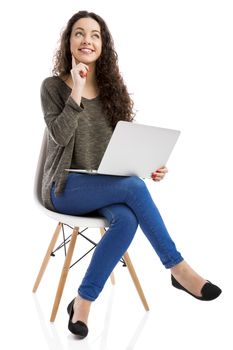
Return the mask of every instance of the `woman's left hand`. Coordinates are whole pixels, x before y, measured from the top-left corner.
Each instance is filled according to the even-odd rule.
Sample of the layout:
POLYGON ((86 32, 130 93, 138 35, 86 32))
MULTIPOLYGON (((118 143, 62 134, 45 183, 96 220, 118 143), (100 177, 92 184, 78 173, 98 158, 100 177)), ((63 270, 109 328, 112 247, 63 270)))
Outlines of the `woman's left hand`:
POLYGON ((157 181, 157 182, 162 180, 168 171, 169 170, 165 167, 162 167, 160 168, 151 174, 151 177, 153 181, 157 181))

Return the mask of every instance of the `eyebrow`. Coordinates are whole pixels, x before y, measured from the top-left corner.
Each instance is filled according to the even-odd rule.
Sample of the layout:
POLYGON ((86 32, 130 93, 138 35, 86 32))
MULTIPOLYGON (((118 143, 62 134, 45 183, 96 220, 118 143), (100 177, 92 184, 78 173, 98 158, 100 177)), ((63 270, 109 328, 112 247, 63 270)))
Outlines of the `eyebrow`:
MULTIPOLYGON (((77 27, 73 30, 79 30, 77 29, 85 31, 84 28, 80 27, 77 27)), ((96 32, 100 33, 101 32, 97 30, 93 30, 90 32, 96 32)))

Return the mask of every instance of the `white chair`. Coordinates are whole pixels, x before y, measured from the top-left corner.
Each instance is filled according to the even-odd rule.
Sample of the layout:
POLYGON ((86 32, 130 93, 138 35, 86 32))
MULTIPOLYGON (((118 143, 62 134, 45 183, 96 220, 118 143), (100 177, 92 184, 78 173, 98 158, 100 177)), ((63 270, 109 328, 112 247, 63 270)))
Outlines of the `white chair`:
MULTIPOLYGON (((55 230, 42 263, 33 288, 33 292, 36 292, 48 264, 51 255, 53 255, 54 248, 61 230, 65 224, 72 228, 72 233, 69 240, 63 238, 64 246, 68 245, 67 253, 65 252, 65 256, 63 268, 61 272, 60 278, 51 314, 50 320, 51 322, 55 321, 56 316, 62 295, 66 280, 68 274, 77 237, 79 234, 83 236, 81 233, 80 228, 100 228, 101 237, 105 232, 105 228, 109 226, 108 222, 105 218, 101 217, 74 216, 57 213, 47 209, 43 206, 41 196, 42 179, 47 149, 47 127, 44 132, 43 140, 38 161, 34 185, 34 198, 39 209, 45 214, 58 222, 55 230)), ((127 252, 126 252, 122 258, 129 271, 140 298, 146 311, 150 310, 149 309, 148 305, 139 281, 131 261, 127 252)), ((111 279, 112 284, 116 283, 112 272, 111 279)))

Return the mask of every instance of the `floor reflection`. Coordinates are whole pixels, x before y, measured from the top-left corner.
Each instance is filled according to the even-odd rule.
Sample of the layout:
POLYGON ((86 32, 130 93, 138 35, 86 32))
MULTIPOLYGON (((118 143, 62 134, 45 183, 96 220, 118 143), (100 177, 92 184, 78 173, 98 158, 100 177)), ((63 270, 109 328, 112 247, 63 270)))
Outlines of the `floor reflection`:
POLYGON ((48 326, 48 322, 45 321, 45 318, 36 294, 33 294, 33 298, 38 317, 43 334, 50 350, 64 350, 59 334, 57 331, 55 323, 50 323, 48 326))
MULTIPOLYGON (((109 295, 108 301, 107 302, 104 321, 100 331, 95 334, 93 331, 90 331, 89 336, 82 340, 77 340, 73 334, 69 334, 61 339, 55 323, 51 323, 46 320, 43 313, 38 299, 35 293, 33 296, 33 298, 38 317, 43 334, 46 341, 50 350, 62 350, 66 349, 71 350, 77 350, 77 348, 80 350, 109 350, 116 349, 116 345, 117 339, 113 339, 109 333, 114 333, 119 331, 119 329, 115 331, 113 328, 114 326, 112 320, 112 311, 114 303, 114 287, 109 295)), ((139 338, 142 333, 145 326, 147 322, 149 315, 146 311, 140 319, 134 331, 130 334, 129 334, 127 339, 126 339, 124 348, 119 350, 130 350, 134 349, 139 338)), ((114 338, 117 336, 114 334, 114 338)))
POLYGON ((146 312, 141 319, 129 342, 127 348, 126 346, 125 350, 130 350, 134 349, 135 346, 142 333, 143 329, 144 329, 146 324, 149 317, 149 312, 146 312))

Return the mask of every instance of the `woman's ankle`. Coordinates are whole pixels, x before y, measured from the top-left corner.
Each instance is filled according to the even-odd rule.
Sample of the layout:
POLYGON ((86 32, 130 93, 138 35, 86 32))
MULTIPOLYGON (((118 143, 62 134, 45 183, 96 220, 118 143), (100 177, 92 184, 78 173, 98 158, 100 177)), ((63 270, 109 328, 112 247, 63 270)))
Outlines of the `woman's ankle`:
POLYGON ((187 262, 183 260, 183 261, 176 265, 169 270, 171 270, 171 274, 178 277, 183 278, 188 277, 188 278, 193 276, 197 277, 202 278, 187 262))
POLYGON ((183 261, 172 268, 171 269, 171 273, 180 284, 189 291, 194 294, 198 296, 202 295, 201 294, 201 290, 203 286, 207 281, 191 268, 186 261, 183 261))
POLYGON ((75 299, 74 306, 74 314, 72 320, 73 324, 74 323, 78 321, 81 321, 87 324, 88 320, 89 313, 92 302, 86 299, 85 299, 78 295, 75 299))

